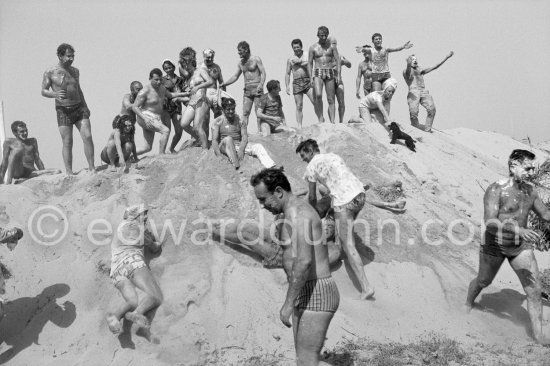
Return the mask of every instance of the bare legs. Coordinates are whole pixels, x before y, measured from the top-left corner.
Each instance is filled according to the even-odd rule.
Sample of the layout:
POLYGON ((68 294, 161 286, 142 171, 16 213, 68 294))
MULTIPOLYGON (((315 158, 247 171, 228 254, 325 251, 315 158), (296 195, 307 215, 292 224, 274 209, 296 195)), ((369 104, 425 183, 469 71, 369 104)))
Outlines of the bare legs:
POLYGON ((344 87, 343 83, 340 83, 336 89, 336 97, 338 105, 338 110, 339 122, 343 124, 343 119, 345 111, 344 87))
MULTIPOLYGON (((304 93, 294 94, 294 98, 296 105, 296 120, 299 128, 302 128, 303 116, 303 97, 304 93)), ((320 118, 322 118, 322 113, 321 111, 321 115, 319 115, 317 106, 314 99, 313 90, 310 88, 305 94, 307 95, 315 109, 315 113, 320 121, 320 118)))
POLYGON ((292 322, 296 352, 298 366, 307 366, 330 365, 327 363, 319 360, 321 351, 324 344, 327 331, 334 314, 330 312, 312 311, 295 309, 292 322))
MULTIPOLYGON (((253 106, 255 107, 257 103, 257 101, 256 103, 257 98, 251 99, 249 97, 245 96, 243 98, 243 123, 244 123, 248 126, 249 117, 253 106)), ((260 120, 261 119, 257 118, 257 125, 258 131, 261 131, 260 120)))
MULTIPOLYGON (((83 119, 75 123, 75 125, 79 131, 84 145, 84 151, 90 172, 95 172, 94 157, 94 146, 92 138, 90 120, 88 119, 83 119)), ((73 129, 73 125, 68 126, 60 126, 58 127, 62 140, 63 145, 62 152, 66 173, 68 175, 73 175, 72 166, 73 129)))
POLYGON ((329 121, 334 124, 335 116, 335 91, 336 87, 334 79, 328 79, 324 80, 318 77, 314 77, 313 82, 314 89, 315 105, 317 106, 317 110, 320 114, 319 122, 324 122, 324 118, 322 116, 323 104, 322 97, 323 87, 324 85, 327 95, 329 121))

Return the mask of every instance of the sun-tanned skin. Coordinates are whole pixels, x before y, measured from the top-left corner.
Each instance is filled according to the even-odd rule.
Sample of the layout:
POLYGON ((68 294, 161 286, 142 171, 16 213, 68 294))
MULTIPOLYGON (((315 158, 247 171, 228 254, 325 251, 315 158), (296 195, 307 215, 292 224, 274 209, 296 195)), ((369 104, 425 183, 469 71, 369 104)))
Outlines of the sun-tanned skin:
POLYGON ((62 140, 63 145, 62 154, 67 175, 73 175, 72 164, 73 124, 79 130, 84 146, 84 151, 90 172, 95 173, 94 156, 94 146, 92 138, 90 121, 89 117, 90 113, 80 86, 80 74, 77 68, 72 67, 75 55, 74 49, 69 45, 63 44, 58 47, 58 55, 59 63, 45 71, 43 77, 41 95, 48 98, 54 98, 56 107, 67 108, 77 108, 81 111, 79 119, 73 123, 67 124, 59 124, 59 110, 58 113, 58 127, 62 140))
POLYGON ((530 243, 536 240, 540 236, 534 231, 526 228, 529 212, 533 211, 545 221, 550 221, 550 212, 539 197, 537 192, 529 181, 533 178, 535 171, 534 154, 527 152, 530 156, 516 158, 512 157, 517 150, 515 150, 509 161, 510 177, 493 183, 487 188, 484 198, 484 219, 486 227, 485 239, 480 249, 480 258, 478 275, 469 285, 465 308, 468 312, 473 308, 475 299, 484 288, 490 285, 505 259, 507 259, 517 275, 527 296, 527 308, 531 322, 532 331, 535 339, 538 343, 548 344, 550 340, 545 338, 542 331, 542 314, 541 291, 538 266, 530 243))
POLYGON ((131 121, 136 122, 136 116, 132 108, 132 106, 135 101, 138 94, 143 88, 142 82, 137 81, 133 81, 130 86, 130 93, 124 94, 122 102, 121 109, 119 115, 121 116, 128 115, 131 121))
POLYGON ((13 179, 27 179, 48 174, 58 174, 62 172, 57 169, 45 169, 39 154, 37 139, 28 137, 28 131, 26 125, 22 122, 18 121, 13 124, 12 128, 15 138, 9 138, 4 141, 2 162, 0 166, 0 184, 4 183, 3 177, 6 176, 5 183, 10 185, 13 179))

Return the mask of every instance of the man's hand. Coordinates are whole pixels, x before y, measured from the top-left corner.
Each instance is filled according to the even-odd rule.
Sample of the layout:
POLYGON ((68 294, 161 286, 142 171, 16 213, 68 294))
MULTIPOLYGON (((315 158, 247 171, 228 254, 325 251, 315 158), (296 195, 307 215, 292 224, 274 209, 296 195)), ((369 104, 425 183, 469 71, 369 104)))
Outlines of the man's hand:
POLYGON ((53 92, 55 99, 61 102, 66 98, 66 90, 62 89, 61 90, 53 92))
POLYGON ((293 306, 289 306, 285 304, 281 309, 280 312, 280 319, 285 326, 290 328, 292 325, 290 321, 290 319, 293 313, 293 306))
POLYGON ((336 89, 340 83, 340 77, 341 76, 337 75, 335 77, 336 89))
POLYGON ((288 86, 287 85, 286 90, 287 95, 290 95, 290 86, 288 86))
MULTIPOLYGON (((540 235, 536 232, 533 230, 528 229, 524 228, 520 228, 519 230, 519 234, 520 238, 528 242, 534 242, 540 239, 540 235)), ((516 245, 520 245, 519 241, 516 245)))
POLYGON ((258 85, 257 89, 257 93, 258 95, 262 95, 263 93, 263 87, 262 85, 258 85))
POLYGON ((242 161, 244 157, 244 151, 241 149, 240 148, 237 152, 237 156, 240 162, 241 161, 242 161))
POLYGON ((195 86, 191 88, 190 95, 193 95, 197 93, 200 89, 196 86, 195 86))
POLYGON ((363 47, 361 46, 356 46, 355 48, 357 53, 362 53, 363 47))
POLYGON ((278 116, 274 116, 272 117, 271 117, 273 121, 280 124, 282 121, 282 117, 278 116))
POLYGON ((404 49, 411 49, 409 48, 413 47, 413 44, 409 42, 411 41, 407 41, 404 46, 404 49))
POLYGON ((361 99, 361 97, 359 91, 356 92, 356 97, 357 99, 361 99))
POLYGON ((453 56, 454 54, 454 53, 452 50, 446 58, 449 58, 453 56))

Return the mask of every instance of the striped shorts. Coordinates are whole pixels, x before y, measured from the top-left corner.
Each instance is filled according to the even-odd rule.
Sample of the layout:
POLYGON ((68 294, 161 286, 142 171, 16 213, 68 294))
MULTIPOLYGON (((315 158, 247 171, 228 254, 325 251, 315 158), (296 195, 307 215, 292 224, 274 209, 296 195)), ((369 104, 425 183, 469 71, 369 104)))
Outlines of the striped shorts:
POLYGON ((338 289, 334 280, 332 277, 326 277, 307 281, 298 295, 295 305, 297 309, 321 312, 330 312, 334 313, 338 309, 340 298, 338 289))
POLYGON ((334 79, 337 75, 337 70, 331 68, 329 69, 314 68, 314 77, 317 77, 322 79, 323 80, 329 80, 334 79))

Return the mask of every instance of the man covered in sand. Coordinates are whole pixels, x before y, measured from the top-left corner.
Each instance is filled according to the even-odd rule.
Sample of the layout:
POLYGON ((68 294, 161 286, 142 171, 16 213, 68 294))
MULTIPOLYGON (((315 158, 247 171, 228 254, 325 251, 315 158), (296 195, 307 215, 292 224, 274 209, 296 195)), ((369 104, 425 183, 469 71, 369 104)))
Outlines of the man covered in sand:
POLYGON ((92 138, 90 120, 90 111, 85 100, 80 85, 80 74, 78 69, 71 66, 74 60, 75 50, 71 45, 64 43, 57 47, 58 64, 46 70, 43 76, 41 95, 48 98, 55 98, 55 105, 57 116, 58 127, 62 140, 63 145, 62 154, 67 175, 73 175, 72 166, 73 124, 79 130, 84 146, 84 151, 90 172, 95 172, 94 157, 94 146, 92 138))
POLYGON ((406 82, 409 87, 409 92, 407 98, 409 108, 411 124, 413 127, 420 128, 418 123, 419 105, 421 105, 426 109, 427 113, 426 122, 424 128, 425 132, 431 132, 432 126, 436 111, 432 96, 429 93, 425 88, 423 76, 428 73, 438 68, 455 54, 451 51, 442 61, 435 66, 426 68, 420 68, 417 59, 415 55, 410 55, 407 59, 407 68, 402 72, 406 82))
POLYGON ((11 125, 12 132, 16 138, 9 138, 4 141, 2 162, 0 166, 0 184, 4 183, 4 176, 6 176, 5 183, 10 185, 14 179, 19 181, 28 179, 42 175, 53 174, 58 174, 62 172, 57 169, 45 169, 44 165, 39 154, 37 139, 28 137, 28 130, 26 124, 21 121, 14 121, 11 125))
POLYGON ((275 162, 271 158, 263 146, 258 143, 248 143, 248 136, 246 124, 241 123, 240 117, 235 112, 236 103, 233 99, 227 98, 222 98, 221 106, 222 104, 223 115, 219 117, 214 121, 212 141, 212 145, 214 152, 217 156, 225 155, 237 170, 240 168, 240 162, 244 157, 245 153, 251 156, 257 157, 265 168, 270 168, 275 166, 275 162))
POLYGON ((275 80, 270 80, 266 86, 268 92, 259 98, 256 108, 256 114, 260 122, 260 128, 259 132, 264 136, 267 136, 273 133, 280 132, 287 129, 286 124, 285 116, 282 108, 283 106, 280 96, 280 92, 281 90, 279 81, 275 80))
POLYGON ((142 203, 128 207, 124 213, 123 220, 118 227, 111 244, 111 250, 112 254, 110 276, 112 282, 122 295, 124 302, 107 312, 106 320, 112 333, 117 334, 122 332, 121 320, 123 316, 145 330, 150 329, 150 320, 144 315, 150 310, 160 306, 163 300, 163 295, 157 281, 153 276, 145 261, 144 254, 145 245, 154 253, 161 249, 162 244, 157 242, 154 236, 150 231, 148 226, 148 210, 142 203), (144 292, 145 296, 139 299, 136 287, 144 292))
POLYGON ((128 173, 131 161, 136 162, 137 164, 138 158, 134 139, 135 131, 135 122, 132 122, 129 115, 125 115, 121 116, 116 116, 112 124, 113 130, 109 136, 107 144, 101 153, 101 159, 110 166, 111 171, 116 171, 116 167, 120 166, 124 173, 128 173))
POLYGON ((340 81, 341 69, 340 57, 335 43, 331 43, 328 37, 329 33, 328 27, 323 26, 319 26, 317 35, 319 40, 309 48, 308 59, 308 73, 313 77, 311 85, 314 91, 314 98, 316 107, 320 114, 319 122, 325 122, 322 114, 323 108, 322 95, 324 86, 327 96, 329 121, 334 124, 335 116, 335 100, 336 88, 340 81))
POLYGON ((466 309, 469 313, 474 306, 474 301, 483 289, 491 284, 503 262, 506 258, 517 275, 527 296, 527 307, 534 337, 538 343, 548 344, 550 340, 544 337, 542 329, 542 312, 541 289, 538 266, 533 251, 533 242, 540 236, 534 231, 526 228, 529 212, 533 211, 545 221, 550 221, 550 211, 541 200, 531 181, 535 174, 535 155, 531 152, 524 150, 516 149, 511 154, 508 161, 509 171, 509 178, 498 181, 490 185, 487 189, 484 196, 484 219, 486 227, 484 238, 481 244, 478 276, 470 283, 466 300, 466 309))
POLYGON ((137 95, 135 101, 132 105, 132 110, 136 115, 138 124, 142 127, 145 144, 142 148, 137 151, 138 155, 150 152, 152 148, 155 133, 160 133, 161 137, 159 143, 159 154, 165 154, 170 131, 162 122, 163 105, 165 98, 169 99, 187 95, 184 93, 172 93, 166 90, 163 84, 162 72, 159 68, 155 68, 150 71, 149 76, 150 84, 145 86, 137 95))
POLYGON ((374 49, 370 45, 359 46, 355 48, 358 53, 366 53, 372 61, 372 83, 374 91, 381 91, 384 82, 391 77, 388 61, 389 53, 401 51, 413 47, 409 40, 402 47, 386 48, 382 47, 382 35, 379 33, 374 33, 371 39, 374 45, 374 49))
MULTIPOLYGON (((228 80, 218 86, 221 88, 232 84, 237 81, 242 73, 244 77, 243 120, 243 122, 247 127, 248 125, 249 116, 253 106, 257 103, 257 98, 263 95, 263 88, 266 78, 266 72, 260 57, 251 55, 250 46, 246 41, 242 41, 238 44, 237 48, 240 59, 236 73, 228 80)), ((260 131, 260 121, 258 117, 257 122, 258 131, 260 131)))
POLYGON ((280 311, 280 318, 283 324, 288 327, 293 327, 297 365, 328 365, 319 359, 329 325, 339 305, 340 299, 338 289, 329 269, 329 255, 327 246, 323 244, 323 237, 321 220, 314 208, 304 201, 292 194, 290 183, 282 171, 278 169, 265 169, 251 178, 251 184, 254 188, 254 192, 261 206, 275 215, 284 214, 285 220, 284 224, 292 234, 288 236, 288 244, 283 247, 283 266, 288 278, 289 285, 285 301, 280 311))
POLYGON ((378 119, 375 114, 378 111, 382 115, 383 121, 377 121, 385 125, 386 128, 392 121, 390 118, 390 103, 394 93, 395 93, 397 86, 396 79, 390 78, 384 82, 383 91, 374 91, 360 100, 359 105, 359 116, 355 116, 351 117, 348 123, 368 123, 379 120, 378 119))
MULTIPOLYGON (((286 93, 290 96, 290 78, 292 73, 292 94, 293 94, 296 106, 296 120, 299 128, 302 128, 303 114, 303 98, 305 94, 316 109, 316 104, 314 100, 313 91, 311 87, 311 78, 308 69, 308 62, 307 57, 304 57, 303 46, 301 39, 294 39, 291 43, 294 55, 287 60, 286 75, 285 74, 286 93)), ((319 121, 322 117, 322 111, 315 109, 315 112, 319 121)))

